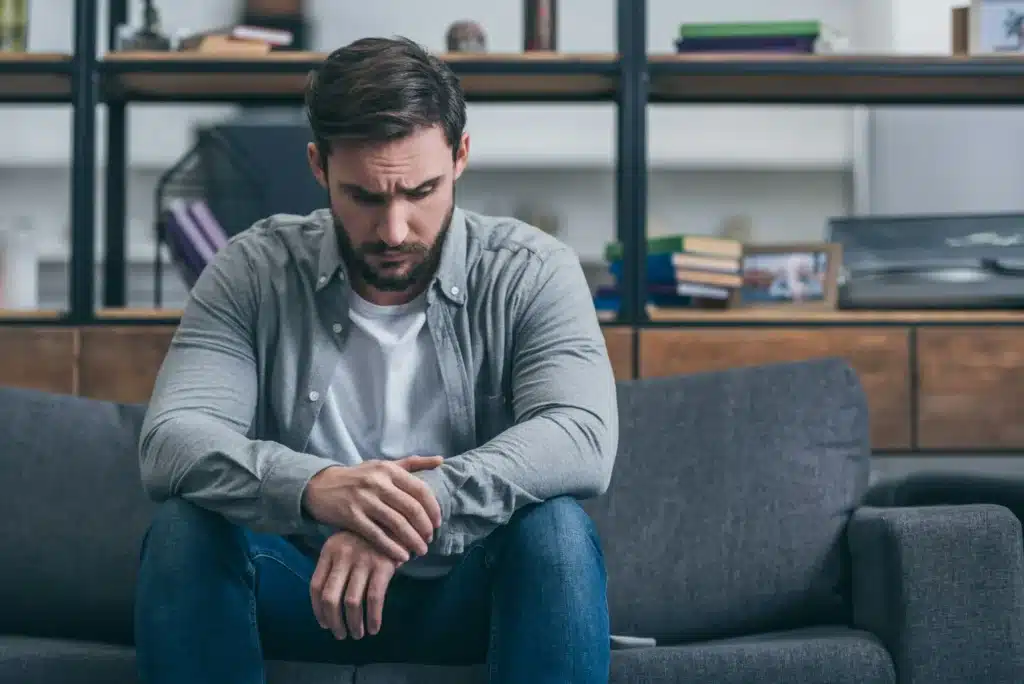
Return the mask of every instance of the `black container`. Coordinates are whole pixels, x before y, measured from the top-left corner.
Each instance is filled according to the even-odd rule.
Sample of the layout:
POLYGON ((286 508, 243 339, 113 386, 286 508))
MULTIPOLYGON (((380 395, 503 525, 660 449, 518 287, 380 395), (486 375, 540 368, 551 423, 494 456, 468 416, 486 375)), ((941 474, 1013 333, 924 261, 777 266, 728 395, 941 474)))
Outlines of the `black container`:
POLYGON ((524 51, 557 51, 557 0, 524 0, 524 51))

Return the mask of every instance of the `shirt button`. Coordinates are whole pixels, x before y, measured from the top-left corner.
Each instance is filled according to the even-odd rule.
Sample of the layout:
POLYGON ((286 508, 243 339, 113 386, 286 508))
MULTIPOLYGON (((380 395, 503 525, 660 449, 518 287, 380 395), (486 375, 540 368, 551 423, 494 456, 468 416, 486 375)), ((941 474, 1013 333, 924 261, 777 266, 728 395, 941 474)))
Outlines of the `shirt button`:
POLYGON ((460 291, 458 287, 456 286, 452 286, 454 287, 451 287, 450 291, 453 296, 457 296, 458 295, 460 291))
POLYGON ((341 333, 342 329, 342 325, 339 323, 333 323, 332 328, 333 332, 337 333, 341 333))
POLYGON ((327 281, 327 276, 323 275, 318 279, 318 283, 321 285, 325 284, 327 281))
POLYGON ((311 402, 316 402, 319 398, 320 394, 316 391, 313 391, 309 392, 308 397, 311 402))

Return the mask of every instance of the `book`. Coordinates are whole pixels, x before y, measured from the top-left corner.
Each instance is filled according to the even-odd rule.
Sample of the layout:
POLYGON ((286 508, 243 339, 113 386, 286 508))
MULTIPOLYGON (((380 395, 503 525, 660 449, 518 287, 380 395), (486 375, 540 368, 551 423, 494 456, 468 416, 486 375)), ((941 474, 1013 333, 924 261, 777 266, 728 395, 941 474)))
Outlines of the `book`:
POLYGON ((774 53, 813 54, 818 51, 819 42, 817 37, 811 36, 743 36, 739 37, 706 37, 680 39, 676 41, 677 53, 774 53))
MULTIPOLYGON (((741 259, 743 252, 743 245, 739 241, 730 239, 710 236, 678 235, 669 235, 648 238, 646 248, 647 254, 691 253, 696 255, 711 256, 730 259, 741 259)), ((605 251, 605 260, 609 263, 623 260, 623 249, 621 243, 613 242, 607 245, 605 251)))
POLYGON ((680 25, 679 34, 680 39, 701 38, 725 38, 748 37, 787 36, 808 36, 817 37, 822 33, 823 27, 821 21, 811 20, 797 20, 794 21, 732 22, 708 22, 684 23, 680 25))
POLYGON ((678 283, 697 284, 723 288, 735 289, 741 287, 743 283, 743 277, 739 274, 716 273, 690 270, 677 270, 675 274, 675 278, 678 283))
MULTIPOLYGON (((647 254, 645 274, 648 283, 674 283, 678 280, 677 271, 688 269, 713 273, 738 274, 741 270, 741 263, 739 259, 713 257, 675 252, 670 253, 652 254, 647 254)), ((624 267, 621 259, 609 263, 609 271, 618 282, 624 278, 624 267)))

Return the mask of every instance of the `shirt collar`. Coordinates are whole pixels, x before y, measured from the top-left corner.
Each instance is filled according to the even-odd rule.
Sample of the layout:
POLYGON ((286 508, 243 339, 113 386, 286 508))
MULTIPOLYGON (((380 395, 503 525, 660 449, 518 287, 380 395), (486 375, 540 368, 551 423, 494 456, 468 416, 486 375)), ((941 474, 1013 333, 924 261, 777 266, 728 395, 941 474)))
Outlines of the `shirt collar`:
MULTIPOLYGON (((440 261, 434 281, 445 297, 458 304, 464 303, 466 295, 466 260, 468 229, 464 212, 456 206, 453 213, 441 252, 440 261)), ((336 275, 343 281, 346 277, 346 270, 340 255, 334 223, 330 216, 329 211, 325 211, 325 230, 319 253, 316 292, 328 285, 336 275)))

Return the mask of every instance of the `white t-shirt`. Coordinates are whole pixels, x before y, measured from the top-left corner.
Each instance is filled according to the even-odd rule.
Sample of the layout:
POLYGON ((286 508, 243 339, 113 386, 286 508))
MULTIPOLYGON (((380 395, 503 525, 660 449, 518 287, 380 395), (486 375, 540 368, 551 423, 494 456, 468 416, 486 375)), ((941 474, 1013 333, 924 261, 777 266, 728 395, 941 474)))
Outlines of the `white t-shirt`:
MULTIPOLYGON (((349 325, 340 361, 335 371, 321 410, 311 432, 307 451, 349 466, 376 459, 399 459, 413 455, 452 456, 452 429, 437 353, 426 322, 426 301, 425 294, 406 304, 391 306, 375 305, 350 291, 349 325)), ((413 576, 432 577, 444 574, 454 562, 455 558, 426 556, 406 563, 400 570, 413 576)))

